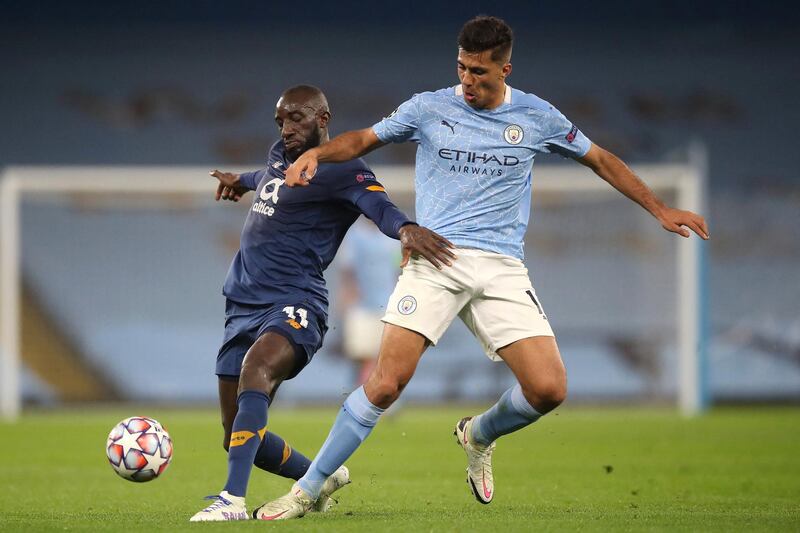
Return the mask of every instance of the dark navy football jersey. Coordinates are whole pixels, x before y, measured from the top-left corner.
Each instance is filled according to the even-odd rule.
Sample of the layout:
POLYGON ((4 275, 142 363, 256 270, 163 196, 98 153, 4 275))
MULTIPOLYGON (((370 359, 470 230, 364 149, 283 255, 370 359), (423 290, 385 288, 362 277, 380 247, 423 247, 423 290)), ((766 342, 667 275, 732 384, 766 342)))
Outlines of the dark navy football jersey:
POLYGON ((292 163, 287 158, 282 141, 277 141, 270 150, 266 169, 242 174, 240 180, 242 185, 256 192, 242 232, 240 248, 232 262, 223 289, 223 294, 231 300, 242 303, 263 305, 277 303, 304 304, 327 317, 328 298, 323 273, 334 257, 349 227, 362 213, 374 221, 384 234, 397 239, 400 226, 411 222, 389 199, 383 188, 369 168, 361 159, 340 163, 321 163, 309 187, 283 187, 285 170, 292 163))

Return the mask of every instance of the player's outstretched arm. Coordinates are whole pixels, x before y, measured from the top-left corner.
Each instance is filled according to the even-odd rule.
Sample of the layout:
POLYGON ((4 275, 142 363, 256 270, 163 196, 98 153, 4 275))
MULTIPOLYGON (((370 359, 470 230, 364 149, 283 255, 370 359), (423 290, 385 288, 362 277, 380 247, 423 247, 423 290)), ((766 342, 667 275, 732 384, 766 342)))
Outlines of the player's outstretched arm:
POLYGON ((413 223, 401 226, 399 233, 402 249, 401 269, 405 267, 411 257, 422 256, 437 268, 441 270, 443 265, 452 266, 452 261, 457 258, 451 250, 455 247, 450 241, 429 229, 413 223))
POLYGON ((215 198, 216 201, 223 200, 228 200, 236 202, 250 189, 241 183, 239 174, 224 172, 217 170, 209 171, 210 176, 217 178, 218 182, 215 198))
POLYGON ((383 145, 371 127, 366 129, 351 131, 341 134, 330 141, 319 146, 308 150, 299 157, 286 171, 284 185, 289 187, 300 186, 307 186, 315 174, 319 163, 324 162, 340 162, 352 160, 365 154, 383 145))
POLYGON ((406 215, 393 204, 382 187, 368 187, 367 192, 363 194, 361 186, 350 187, 346 190, 359 195, 353 201, 358 209, 371 220, 387 237, 401 240, 402 254, 401 268, 405 267, 411 257, 422 256, 437 268, 441 269, 443 265, 452 266, 452 261, 456 259, 455 254, 451 251, 454 247, 450 241, 427 228, 420 226, 408 219, 406 215))
POLYGON ((676 209, 666 205, 659 199, 639 177, 635 175, 625 163, 612 153, 598 146, 593 144, 587 154, 577 160, 582 164, 590 168, 599 176, 623 194, 640 205, 653 215, 661 224, 664 229, 688 238, 691 234, 684 228, 689 228, 702 238, 708 240, 710 235, 704 217, 690 211, 676 209))

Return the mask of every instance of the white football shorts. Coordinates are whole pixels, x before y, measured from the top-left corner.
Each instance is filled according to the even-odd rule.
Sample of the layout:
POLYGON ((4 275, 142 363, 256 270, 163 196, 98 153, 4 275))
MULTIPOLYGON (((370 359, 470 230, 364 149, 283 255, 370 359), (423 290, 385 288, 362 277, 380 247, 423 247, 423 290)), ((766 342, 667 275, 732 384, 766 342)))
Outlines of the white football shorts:
POLYGON ((394 291, 390 297, 383 321, 420 333, 435 345, 457 314, 479 341, 488 357, 493 360, 500 360, 497 350, 524 338, 539 336, 555 336, 528 276, 528 270, 520 260, 510 256, 469 248, 457 248, 454 252, 457 258, 452 267, 436 268, 423 258, 412 259, 403 270, 394 291))
POLYGON ((343 343, 346 356, 351 359, 358 360, 376 359, 379 352, 383 329, 383 324, 381 323, 382 311, 374 311, 358 307, 354 307, 346 313, 343 328, 343 343))

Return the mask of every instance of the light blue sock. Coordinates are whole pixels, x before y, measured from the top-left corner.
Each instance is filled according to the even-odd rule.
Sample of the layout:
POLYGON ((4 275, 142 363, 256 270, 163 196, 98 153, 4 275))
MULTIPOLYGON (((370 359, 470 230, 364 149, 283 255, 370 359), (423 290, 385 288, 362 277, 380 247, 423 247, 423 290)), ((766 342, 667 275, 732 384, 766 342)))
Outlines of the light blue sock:
POLYGON ((471 437, 474 442, 484 445, 489 445, 501 436, 514 432, 536 421, 542 416, 524 397, 520 385, 517 384, 502 395, 498 402, 485 412, 474 418, 471 429, 471 437))
POLYGON ((355 451, 371 432, 384 410, 372 404, 368 399, 362 386, 351 393, 345 401, 326 440, 306 473, 298 482, 303 490, 310 495, 312 499, 316 499, 325 480, 343 464, 355 451))

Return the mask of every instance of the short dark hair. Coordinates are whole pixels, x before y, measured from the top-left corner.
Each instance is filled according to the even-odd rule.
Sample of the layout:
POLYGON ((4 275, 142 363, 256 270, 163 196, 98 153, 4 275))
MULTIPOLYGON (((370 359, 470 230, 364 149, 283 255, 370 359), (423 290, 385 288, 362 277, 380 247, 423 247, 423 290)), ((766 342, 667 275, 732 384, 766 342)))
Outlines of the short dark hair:
POLYGON ((492 50, 491 58, 495 61, 506 61, 510 56, 513 40, 513 32, 505 21, 497 17, 480 15, 464 23, 458 37, 458 47, 470 53, 477 53, 492 50))

